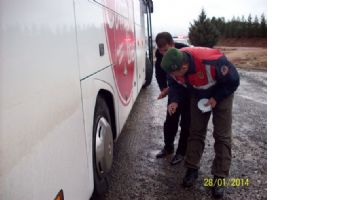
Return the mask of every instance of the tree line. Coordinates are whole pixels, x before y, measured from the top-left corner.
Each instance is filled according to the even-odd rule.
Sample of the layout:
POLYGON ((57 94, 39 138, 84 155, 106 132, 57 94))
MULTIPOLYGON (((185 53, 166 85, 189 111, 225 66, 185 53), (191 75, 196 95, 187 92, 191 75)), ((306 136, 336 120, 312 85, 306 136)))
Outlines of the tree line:
POLYGON ((217 17, 208 18, 204 9, 203 8, 197 20, 194 20, 193 24, 190 24, 189 31, 189 38, 191 43, 196 46, 202 46, 213 47, 218 41, 219 37, 228 38, 253 38, 257 37, 262 38, 267 38, 267 23, 264 13, 260 17, 256 16, 252 17, 250 13, 246 19, 244 15, 236 18, 234 17, 228 21, 223 17, 217 17))

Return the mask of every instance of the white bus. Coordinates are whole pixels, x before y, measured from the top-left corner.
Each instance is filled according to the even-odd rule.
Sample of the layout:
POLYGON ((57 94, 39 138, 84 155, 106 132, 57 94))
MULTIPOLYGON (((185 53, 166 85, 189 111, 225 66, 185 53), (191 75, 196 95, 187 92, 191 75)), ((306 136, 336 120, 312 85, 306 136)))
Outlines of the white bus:
POLYGON ((141 88, 148 85, 152 77, 152 47, 150 14, 153 10, 153 0, 0 0, 0 47, 0 192, 0 200, 30 199, 43 200, 63 199, 68 200, 89 199, 93 193, 102 194, 107 188, 107 175, 110 171, 112 163, 113 142, 117 139, 128 116, 141 88))

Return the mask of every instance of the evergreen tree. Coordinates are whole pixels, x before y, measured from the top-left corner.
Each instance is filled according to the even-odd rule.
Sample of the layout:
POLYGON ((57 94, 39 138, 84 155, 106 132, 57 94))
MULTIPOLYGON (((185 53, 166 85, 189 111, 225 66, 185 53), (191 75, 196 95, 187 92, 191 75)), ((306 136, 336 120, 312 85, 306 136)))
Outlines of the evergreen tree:
POLYGON ((241 20, 242 23, 245 23, 246 22, 245 17, 246 16, 242 15, 241 20))
POLYGON ((242 37, 246 37, 247 35, 247 28, 246 23, 247 23, 244 15, 242 15, 240 25, 240 36, 242 37))
POLYGON ((213 47, 216 43, 217 45, 218 39, 220 34, 216 27, 211 21, 211 20, 207 18, 206 14, 204 9, 202 9, 201 13, 199 16, 198 20, 194 20, 194 24, 190 24, 189 30, 189 34, 188 34, 190 42, 195 46, 213 47))
POLYGON ((232 19, 233 22, 234 38, 238 38, 242 37, 244 33, 243 28, 243 24, 242 20, 239 16, 235 19, 234 17, 234 20, 232 19))
POLYGON ((233 37, 232 28, 232 24, 231 22, 227 22, 225 25, 225 28, 223 36, 226 38, 230 38, 233 37))
POLYGON ((248 37, 252 37, 253 32, 252 27, 253 29, 252 23, 252 19, 251 14, 249 14, 247 19, 246 30, 246 36, 248 37))
POLYGON ((218 31, 219 31, 220 35, 223 35, 225 30, 225 24, 226 26, 225 19, 224 17, 220 17, 218 18, 212 17, 211 19, 211 23, 214 24, 218 31))
POLYGON ((241 22, 237 20, 233 17, 231 23, 231 31, 232 33, 231 38, 239 38, 241 36, 241 32, 240 28, 241 22))
POLYGON ((257 15, 256 14, 253 22, 253 37, 258 37, 262 36, 258 33, 259 31, 259 27, 260 23, 259 25, 259 20, 257 15))
MULTIPOLYGON (((197 28, 196 24, 198 24, 200 28, 201 24, 205 26, 208 21, 218 30, 219 34, 225 38, 258 37, 267 37, 267 24, 266 19, 264 14, 260 15, 260 19, 256 14, 253 20, 251 14, 248 15, 247 20, 244 15, 235 17, 234 15, 231 20, 227 21, 222 17, 217 18, 213 17, 210 19, 207 18, 204 9, 199 17, 199 20, 195 21, 195 25, 191 25, 190 30, 194 30, 198 33, 203 33, 203 35, 199 34, 194 34, 199 36, 201 41, 209 41, 202 36, 207 35, 206 31, 202 31, 197 28)), ((211 44, 204 44, 198 43, 198 46, 211 46, 211 44)))
POLYGON ((260 33, 262 37, 267 37, 267 23, 265 17, 265 16, 263 13, 261 16, 260 29, 260 33))

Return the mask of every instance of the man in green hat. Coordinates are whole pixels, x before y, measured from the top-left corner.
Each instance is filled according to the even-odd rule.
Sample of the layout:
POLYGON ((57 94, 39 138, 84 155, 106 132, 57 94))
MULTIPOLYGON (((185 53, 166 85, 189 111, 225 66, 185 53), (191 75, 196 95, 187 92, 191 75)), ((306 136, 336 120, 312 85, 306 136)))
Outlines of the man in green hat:
MULTIPOLYGON (((215 156, 212 167, 212 173, 214 176, 214 183, 219 182, 218 179, 228 178, 231 161, 231 135, 232 113, 233 101, 234 93, 239 85, 239 75, 236 69, 219 50, 201 47, 187 47, 179 50, 175 48, 170 48, 165 54, 162 61, 161 66, 164 71, 170 75, 171 79, 169 87, 169 98, 171 98, 171 102, 168 106, 168 112, 175 113, 181 101, 181 91, 178 86, 179 85, 188 89, 190 93, 190 99, 191 119, 190 134, 188 141, 185 162, 187 169, 183 182, 184 187, 188 187, 192 186, 198 176, 199 163, 204 149, 204 142, 206 135, 208 122, 212 112, 213 116, 213 136, 215 140, 215 156), (197 102, 201 101, 207 102, 202 104, 197 102)), ((224 186, 215 185, 212 189, 213 197, 220 198, 224 196, 224 186)))

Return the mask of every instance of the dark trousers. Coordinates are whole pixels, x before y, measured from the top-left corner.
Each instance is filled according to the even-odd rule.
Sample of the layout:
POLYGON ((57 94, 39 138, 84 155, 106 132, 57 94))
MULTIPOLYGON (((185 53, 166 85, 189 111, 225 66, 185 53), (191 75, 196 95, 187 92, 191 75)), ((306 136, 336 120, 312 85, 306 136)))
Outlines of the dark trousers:
POLYGON ((180 118, 180 125, 181 129, 180 133, 180 137, 176 154, 179 154, 184 156, 186 153, 187 144, 187 140, 189 136, 190 130, 190 105, 189 98, 186 99, 179 104, 177 109, 175 113, 171 115, 167 112, 166 117, 166 119, 164 123, 164 141, 165 145, 164 148, 168 151, 174 151, 174 141, 178 130, 179 120, 180 118))
MULTIPOLYGON (((231 162, 231 136, 232 114, 233 99, 234 95, 230 95, 230 96, 224 99, 217 103, 215 108, 212 111, 213 118, 212 120, 214 129, 213 130, 213 136, 215 140, 214 148, 215 152, 215 156, 212 167, 212 174, 216 176, 223 177, 227 177, 229 174, 229 170, 231 162)), ((198 99, 195 97, 191 97, 191 122, 190 135, 188 140, 188 144, 186 157, 185 162, 185 166, 190 168, 199 169, 199 165, 201 157, 203 153, 205 144, 205 139, 207 131, 208 122, 211 116, 211 112, 203 113, 198 109, 197 105, 198 99)))

